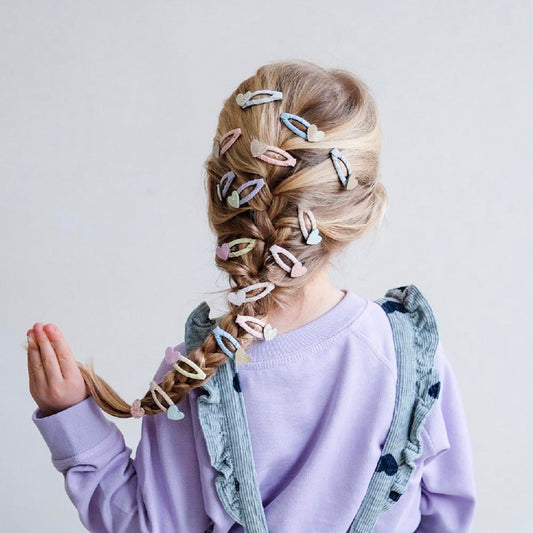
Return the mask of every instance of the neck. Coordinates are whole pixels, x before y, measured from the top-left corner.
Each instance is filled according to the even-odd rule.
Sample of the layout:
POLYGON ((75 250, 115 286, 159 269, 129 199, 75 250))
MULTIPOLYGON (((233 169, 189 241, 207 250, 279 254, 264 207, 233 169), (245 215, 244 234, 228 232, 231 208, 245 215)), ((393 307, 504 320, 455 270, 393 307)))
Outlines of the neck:
POLYGON ((278 333, 285 333, 298 328, 314 320, 331 309, 341 301, 345 294, 342 290, 334 286, 330 281, 328 268, 324 268, 305 284, 299 297, 294 302, 290 302, 282 308, 278 306, 270 310, 265 320, 278 330, 278 333))

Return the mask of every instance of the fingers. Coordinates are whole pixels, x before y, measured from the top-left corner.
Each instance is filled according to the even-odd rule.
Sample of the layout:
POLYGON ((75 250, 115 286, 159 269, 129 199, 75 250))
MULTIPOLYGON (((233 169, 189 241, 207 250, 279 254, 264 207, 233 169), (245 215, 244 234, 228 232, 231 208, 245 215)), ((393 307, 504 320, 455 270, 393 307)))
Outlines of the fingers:
POLYGON ((27 355, 28 371, 30 383, 30 390, 33 391, 36 387, 37 390, 46 388, 47 382, 38 345, 34 335, 33 328, 27 331, 28 339, 28 348, 27 355))
POLYGON ((46 379, 48 386, 60 388, 63 381, 63 377, 60 365, 54 349, 43 328, 43 324, 39 323, 35 323, 33 328, 34 334, 39 346, 40 356, 46 379))
POLYGON ((43 329, 47 335, 55 351, 61 370, 63 376, 66 380, 78 375, 79 369, 77 362, 73 355, 71 350, 62 333, 57 326, 48 323, 43 329))

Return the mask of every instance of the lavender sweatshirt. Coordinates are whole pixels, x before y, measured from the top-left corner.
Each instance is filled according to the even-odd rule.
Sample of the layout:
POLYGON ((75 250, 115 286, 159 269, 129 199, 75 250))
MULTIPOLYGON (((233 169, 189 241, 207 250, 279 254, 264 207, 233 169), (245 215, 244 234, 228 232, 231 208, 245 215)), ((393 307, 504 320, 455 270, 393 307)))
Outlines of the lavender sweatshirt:
MULTIPOLYGON (((346 533, 360 505, 384 444, 392 418, 396 384, 396 361, 391 327, 384 310, 376 303, 347 290, 345 296, 334 308, 308 324, 268 341, 258 341, 249 348, 253 361, 238 368, 253 448, 253 456, 269 530, 273 533, 346 533)), ((48 446, 54 467, 64 475, 66 491, 87 530, 100 533, 168 532, 205 533, 243 532, 243 528, 227 514, 217 496, 214 480, 218 472, 212 467, 197 415, 197 397, 203 390, 195 388, 179 406, 186 416, 181 421, 169 420, 164 413, 142 417, 142 435, 133 459, 118 427, 105 416, 91 397, 59 413, 45 417, 38 407, 31 416, 48 446)), ((403 496, 379 517, 373 533, 461 533, 470 531, 477 499, 468 426, 458 382, 440 341, 434 358, 441 382, 441 391, 421 431, 423 449, 403 496)), ((158 382, 171 367, 164 358, 153 378, 158 382)), ((185 353, 183 342, 174 348, 185 353)))

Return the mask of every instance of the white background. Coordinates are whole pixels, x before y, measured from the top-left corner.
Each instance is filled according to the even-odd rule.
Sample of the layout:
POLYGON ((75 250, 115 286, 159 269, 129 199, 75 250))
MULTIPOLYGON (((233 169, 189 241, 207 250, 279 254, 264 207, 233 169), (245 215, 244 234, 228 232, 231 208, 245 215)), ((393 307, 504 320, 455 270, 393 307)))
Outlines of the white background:
MULTIPOLYGON (((144 394, 167 346, 181 342, 185 317, 203 299, 222 311, 223 299, 213 291, 226 288, 226 278, 214 268, 214 239, 207 226, 202 165, 210 151, 219 109, 237 84, 264 63, 277 59, 297 58, 353 71, 370 86, 378 105, 384 135, 381 174, 391 200, 379 237, 354 244, 334 267, 334 283, 375 300, 392 287, 413 283, 426 295, 436 314, 441 336, 461 387, 471 432, 479 496, 474 532, 533 532, 531 479, 533 475, 531 416, 532 362, 528 336, 531 330, 532 71, 531 2, 506 1, 284 2, 73 1, 1 1, 0 6, 0 217, 2 256, 0 264, 0 343, 3 367, 0 507, 4 531, 84 532, 31 416, 35 404, 29 393, 25 352, 21 348, 27 330, 37 321, 59 325, 82 363, 94 356, 96 371, 129 402, 144 394)), ((140 421, 113 418, 134 451, 139 439, 140 421)))

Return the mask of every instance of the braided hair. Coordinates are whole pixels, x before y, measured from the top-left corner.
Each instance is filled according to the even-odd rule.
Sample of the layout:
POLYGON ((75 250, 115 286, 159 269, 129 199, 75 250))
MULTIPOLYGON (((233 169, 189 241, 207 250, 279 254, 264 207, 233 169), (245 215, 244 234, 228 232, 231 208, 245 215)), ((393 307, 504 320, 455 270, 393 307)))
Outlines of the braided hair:
MULTIPOLYGON (((205 161, 205 186, 208 199, 208 220, 219 246, 240 238, 256 239, 254 245, 248 252, 233 258, 215 257, 216 265, 227 273, 231 291, 237 291, 258 283, 271 282, 276 288, 257 300, 236 305, 230 302, 228 312, 217 319, 218 325, 237 340, 245 350, 256 339, 235 320, 239 314, 267 321, 270 311, 297 298, 306 283, 331 260, 332 256, 373 227, 379 227, 383 219, 388 199, 386 191, 378 177, 381 132, 375 103, 367 86, 350 72, 342 69, 325 69, 306 61, 288 60, 273 62, 260 67, 255 74, 241 83, 224 103, 219 118, 212 152, 205 161), (261 178, 265 183, 250 200, 237 207, 230 205, 220 193, 221 179, 230 172, 234 173, 228 195, 247 182, 261 178), (279 117, 284 112, 301 116, 325 133, 322 139, 310 142, 290 129, 279 117), (281 149, 297 160, 293 166, 273 164, 253 156, 250 147, 253 140, 281 149), (274 245, 283 247, 305 266, 305 274, 294 278, 278 264, 270 249, 274 245), (310 247, 303 236, 298 217, 298 209, 312 211, 321 237, 321 241, 310 247), (331 152, 335 147, 344 156, 357 180, 355 188, 346 189, 332 163, 331 152), (238 102, 243 95, 266 89, 282 93, 282 98, 242 108, 238 102), (220 141, 238 128, 241 133, 220 151, 220 141)), ((173 369, 166 373, 158 385, 178 405, 192 389, 204 384, 228 358, 212 333, 202 345, 185 355, 205 373, 205 379, 192 379, 173 369)), ((131 406, 90 368, 78 363, 92 396, 102 409, 113 416, 125 418, 131 416, 131 406)), ((162 412, 149 389, 140 401, 146 415, 162 412)), ((274 151, 271 158, 280 158, 274 151)))

